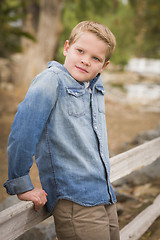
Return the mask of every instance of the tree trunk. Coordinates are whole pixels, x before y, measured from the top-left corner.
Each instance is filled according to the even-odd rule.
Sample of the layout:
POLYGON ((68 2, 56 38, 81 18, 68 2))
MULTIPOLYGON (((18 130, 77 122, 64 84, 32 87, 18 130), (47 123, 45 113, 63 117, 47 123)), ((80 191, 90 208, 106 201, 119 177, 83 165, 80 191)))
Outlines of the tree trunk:
POLYGON ((33 22, 33 18, 32 14, 36 11, 30 11, 27 16, 25 27, 25 30, 28 31, 34 35, 36 39, 36 42, 31 42, 33 41, 27 39, 23 39, 22 43, 23 47, 23 53, 18 55, 16 54, 13 58, 13 63, 12 67, 13 73, 13 81, 16 83, 30 83, 34 76, 46 68, 47 62, 53 59, 55 54, 59 36, 62 30, 62 26, 60 22, 61 13, 62 5, 63 0, 41 0, 40 3, 39 16, 38 21, 38 25, 35 24, 35 19, 33 22))

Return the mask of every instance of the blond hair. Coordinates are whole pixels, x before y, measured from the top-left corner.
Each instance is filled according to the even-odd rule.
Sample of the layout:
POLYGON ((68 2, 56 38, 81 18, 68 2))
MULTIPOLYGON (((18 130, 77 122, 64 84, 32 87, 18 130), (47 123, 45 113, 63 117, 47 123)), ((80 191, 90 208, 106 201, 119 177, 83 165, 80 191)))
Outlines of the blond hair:
POLYGON ((76 40, 80 37, 82 33, 87 32, 91 32, 95 34, 99 39, 104 41, 108 46, 107 50, 108 50, 106 54, 106 62, 110 59, 115 49, 116 45, 116 41, 115 37, 111 31, 110 31, 108 27, 99 23, 92 21, 84 21, 82 22, 81 22, 74 27, 70 35, 69 39, 69 43, 70 45, 76 42, 76 40))

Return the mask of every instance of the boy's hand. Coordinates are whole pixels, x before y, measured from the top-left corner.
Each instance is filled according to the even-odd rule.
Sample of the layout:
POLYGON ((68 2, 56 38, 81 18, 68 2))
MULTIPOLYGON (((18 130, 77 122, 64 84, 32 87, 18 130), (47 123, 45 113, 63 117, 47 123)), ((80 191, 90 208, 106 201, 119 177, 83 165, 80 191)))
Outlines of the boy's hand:
POLYGON ((35 206, 35 210, 37 211, 44 206, 47 201, 47 194, 44 190, 35 188, 36 189, 34 189, 30 191, 28 191, 24 193, 17 194, 17 197, 21 200, 27 201, 31 201, 33 202, 35 206))

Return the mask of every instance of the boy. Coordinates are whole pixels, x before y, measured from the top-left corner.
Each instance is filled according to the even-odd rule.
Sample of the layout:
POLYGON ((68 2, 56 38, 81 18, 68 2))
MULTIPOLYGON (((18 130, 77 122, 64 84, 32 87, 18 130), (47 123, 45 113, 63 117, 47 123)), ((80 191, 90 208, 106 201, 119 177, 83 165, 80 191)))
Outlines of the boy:
POLYGON ((19 199, 24 200, 31 200, 35 205, 35 210, 39 210, 46 203, 49 212, 52 212, 54 216, 57 236, 59 240, 71 239, 112 240, 118 240, 119 236, 117 216, 115 204, 116 200, 109 178, 109 174, 110 168, 109 163, 105 114, 104 96, 105 92, 100 74, 109 63, 109 60, 115 48, 116 43, 115 38, 111 32, 107 27, 95 22, 89 21, 85 21, 78 24, 72 31, 70 38, 65 42, 64 51, 65 61, 63 65, 53 61, 49 63, 47 69, 35 77, 25 98, 18 108, 9 138, 8 147, 9 175, 9 180, 4 184, 9 194, 17 194, 19 199), (29 177, 29 171, 33 161, 33 155, 35 157, 43 190, 34 188, 29 177))

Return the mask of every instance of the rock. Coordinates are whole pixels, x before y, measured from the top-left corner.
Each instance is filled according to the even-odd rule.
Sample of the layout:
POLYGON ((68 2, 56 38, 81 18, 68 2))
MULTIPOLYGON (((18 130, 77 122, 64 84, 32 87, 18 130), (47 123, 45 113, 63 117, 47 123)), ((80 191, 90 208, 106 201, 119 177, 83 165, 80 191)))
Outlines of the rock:
POLYGON ((151 75, 152 73, 152 75, 156 74, 159 75, 160 73, 160 60, 158 59, 139 58, 131 58, 128 63, 126 67, 125 66, 125 70, 131 71, 132 73, 132 71, 140 74, 144 74, 147 75, 147 74, 151 75))
POLYGON ((160 125, 158 125, 156 129, 145 131, 144 131, 140 133, 135 137, 134 137, 132 141, 128 142, 124 142, 120 148, 118 152, 124 152, 128 150, 144 143, 152 140, 158 137, 160 137, 160 125))
POLYGON ((149 194, 154 197, 159 193, 159 189, 156 187, 152 186, 152 184, 150 183, 146 183, 148 184, 145 184, 138 186, 135 187, 134 190, 133 194, 137 197, 139 197, 143 195, 147 195, 149 194))
POLYGON ((136 199, 132 196, 130 194, 121 192, 117 187, 115 190, 114 188, 114 191, 116 195, 117 201, 120 202, 125 202, 131 200, 135 201, 136 199))
POLYGON ((158 125, 158 126, 155 130, 151 130, 143 132, 142 132, 135 137, 131 143, 135 145, 139 145, 145 143, 145 142, 153 140, 155 138, 159 137, 160 135, 160 125, 158 125))
POLYGON ((12 83, 5 82, 1 82, 0 85, 1 88, 8 91, 13 91, 14 88, 12 83))
POLYGON ((16 240, 47 240, 54 240, 52 239, 56 238, 55 228, 54 221, 53 217, 49 217, 49 218, 37 225, 22 235, 17 238, 16 240))
POLYGON ((118 202, 116 203, 118 216, 119 216, 126 210, 124 205, 122 205, 122 204, 118 202))
POLYGON ((114 182, 114 186, 116 187, 121 186, 125 184, 134 185, 141 185, 149 182, 153 179, 160 178, 160 156, 158 159, 151 164, 143 168, 136 171, 135 171, 127 176, 118 180, 114 182))
POLYGON ((1 58, 0 59, 0 67, 1 71, 0 78, 0 83, 4 83, 8 82, 11 78, 11 63, 9 59, 1 58))
POLYGON ((20 201, 15 194, 14 196, 10 196, 7 198, 6 199, 1 205, 0 203, 0 211, 6 210, 5 209, 10 207, 13 206, 13 205, 19 203, 17 202, 21 202, 20 201))
MULTIPOLYGON (((114 182, 114 186, 119 187, 117 186, 121 186, 125 184, 135 185, 139 185, 147 183, 156 178, 160 178, 160 156, 158 159, 151 164, 134 172, 129 175, 114 182)), ((143 132, 142 132, 135 137, 131 142, 123 144, 123 146, 120 150, 120 152, 124 152, 125 151, 132 147, 133 148, 138 145, 142 144, 148 141, 150 141, 158 137, 160 137, 160 125, 158 125, 156 129, 143 132)))

